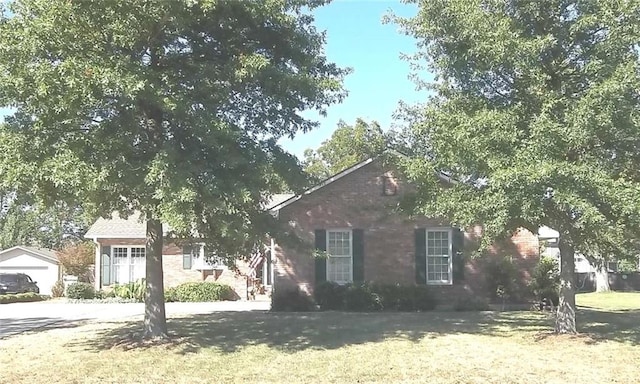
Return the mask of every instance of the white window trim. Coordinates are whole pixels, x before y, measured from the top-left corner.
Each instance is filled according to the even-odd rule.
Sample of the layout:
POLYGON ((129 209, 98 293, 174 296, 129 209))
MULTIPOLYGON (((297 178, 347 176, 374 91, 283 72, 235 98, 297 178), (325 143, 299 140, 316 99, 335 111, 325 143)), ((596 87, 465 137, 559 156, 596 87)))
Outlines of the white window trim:
MULTIPOLYGON (((352 229, 348 228, 342 228, 344 229, 336 228, 326 230, 325 248, 327 252, 327 257, 325 271, 326 269, 326 275, 325 277, 326 281, 334 282, 341 285, 348 284, 353 282, 353 234, 352 229), (332 256, 328 253, 329 249, 329 233, 343 233, 345 232, 349 232, 350 252, 349 258, 350 260, 350 269, 351 275, 349 281, 334 281, 329 278, 329 258, 332 256)), ((346 258, 344 257, 338 257, 341 258, 346 258)))
POLYGON ((453 255, 452 240, 453 228, 449 227, 431 227, 425 229, 425 277, 427 285, 453 285, 453 255), (448 265, 449 273, 449 280, 429 280, 429 276, 428 271, 429 267, 428 256, 428 232, 444 232, 448 232, 448 245, 449 267, 448 265))
POLYGON ((145 249, 145 256, 144 265, 146 270, 146 245, 111 245, 111 254, 109 260, 109 270, 111 277, 109 286, 119 284, 126 284, 133 281, 125 282, 120 282, 116 283, 113 275, 114 269, 113 271, 114 263, 114 248, 123 248, 127 249, 127 264, 118 264, 120 267, 125 265, 130 268, 133 264, 131 263, 132 259, 132 248, 141 248, 145 249))
POLYGON ((204 269, 197 267, 207 264, 206 270, 217 269, 226 271, 227 267, 223 262, 209 263, 205 260, 205 243, 193 243, 193 247, 198 247, 198 256, 194 255, 193 248, 191 254, 191 269, 182 269, 185 270, 199 271, 204 269))

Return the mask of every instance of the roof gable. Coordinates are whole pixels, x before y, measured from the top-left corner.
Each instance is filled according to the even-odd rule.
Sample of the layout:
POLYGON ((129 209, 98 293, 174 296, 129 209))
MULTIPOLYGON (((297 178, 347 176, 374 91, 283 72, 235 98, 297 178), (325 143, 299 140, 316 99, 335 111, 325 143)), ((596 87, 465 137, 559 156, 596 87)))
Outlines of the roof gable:
POLYGON ((44 248, 24 246, 16 246, 0 251, 0 255, 7 254, 19 250, 23 251, 32 255, 37 256, 50 261, 57 263, 59 263, 57 256, 55 251, 50 249, 44 248))
MULTIPOLYGON (((271 212, 276 212, 285 207, 297 201, 305 196, 313 193, 336 181, 348 176, 360 169, 370 164, 384 155, 391 155, 397 158, 407 158, 407 156, 393 149, 388 149, 377 155, 365 160, 350 167, 326 179, 320 183, 308 189, 301 194, 293 196, 277 205, 270 208, 271 212)), ((448 183, 454 182, 450 177, 440 172, 436 172, 439 179, 448 183)))

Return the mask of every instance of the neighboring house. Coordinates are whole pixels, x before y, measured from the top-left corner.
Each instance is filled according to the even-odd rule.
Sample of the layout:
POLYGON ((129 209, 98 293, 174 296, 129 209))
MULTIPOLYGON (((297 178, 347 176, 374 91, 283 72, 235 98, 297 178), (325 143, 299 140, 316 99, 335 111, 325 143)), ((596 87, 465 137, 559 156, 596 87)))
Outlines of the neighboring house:
MULTIPOLYGON (((125 219, 114 213, 110 219, 99 218, 89 229, 84 237, 92 240, 96 243, 95 284, 96 289, 108 288, 116 284, 123 284, 136 281, 145 277, 146 253, 145 245, 146 237, 146 223, 141 221, 138 213, 132 215, 125 219)), ((231 285, 241 298, 245 298, 247 294, 247 277, 240 274, 249 270, 246 262, 238 262, 239 273, 212 259, 206 258, 203 246, 179 246, 173 243, 165 241, 163 248, 163 268, 165 289, 187 282, 212 281, 231 285)))
POLYGON ((50 295, 53 285, 62 278, 62 269, 59 264, 55 251, 49 249, 23 246, 18 246, 0 251, 0 272, 9 273, 24 273, 37 283, 41 294, 50 295))
MULTIPOLYGON (((470 250, 482 232, 478 227, 465 233, 449 225, 446 221, 428 217, 407 217, 395 211, 401 198, 412 186, 405 181, 387 159, 392 158, 392 153, 358 163, 299 195, 274 206, 270 210, 304 242, 296 245, 273 244, 274 264, 274 291, 298 289, 311 295, 316 283, 327 280, 342 283, 365 281, 395 284, 429 284, 442 301, 446 302, 467 295, 491 296, 486 289, 486 278, 479 260, 472 260, 463 254, 463 250, 470 250), (326 251, 327 257, 313 257, 326 251)), ((539 245, 537 237, 523 228, 507 241, 494 245, 489 253, 511 256, 520 274, 520 283, 526 284, 535 265, 539 259, 539 245)), ((451 182, 447 177, 441 176, 443 183, 451 182)))
MULTIPOLYGON (((538 229, 538 235, 542 248, 541 256, 555 258, 559 263, 560 259, 560 251, 558 247, 559 234, 557 231, 545 226, 538 229)), ((575 254, 574 258, 575 266, 575 273, 590 273, 595 272, 595 268, 589 262, 582 254, 575 254)))
MULTIPOLYGON (((543 225, 537 233, 543 249, 540 256, 552 257, 560 262, 560 251, 558 247, 559 232, 543 225)), ((575 263, 575 273, 595 273, 596 269, 583 254, 576 253, 574 257, 575 263)), ((607 268, 608 272, 618 272, 618 263, 616 260, 612 260, 607 263, 607 268)), ((640 260, 638 266, 638 271, 640 271, 640 260)))

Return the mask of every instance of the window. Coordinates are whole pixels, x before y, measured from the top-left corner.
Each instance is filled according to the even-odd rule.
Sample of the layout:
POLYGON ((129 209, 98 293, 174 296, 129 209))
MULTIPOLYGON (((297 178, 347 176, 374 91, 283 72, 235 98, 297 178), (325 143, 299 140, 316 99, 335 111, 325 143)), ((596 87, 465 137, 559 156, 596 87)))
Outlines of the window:
POLYGON ((427 263, 427 284, 432 284, 436 285, 443 284, 452 284, 452 246, 451 237, 452 233, 451 229, 439 230, 427 230, 426 237, 427 263))
POLYGON ((145 277, 146 254, 145 247, 122 246, 112 247, 112 260, 111 269, 112 283, 121 284, 135 281, 145 277))
POLYGON ((353 281, 353 276, 352 271, 353 267, 352 258, 353 253, 352 240, 352 232, 349 230, 328 230, 327 233, 327 281, 331 281, 339 283, 348 283, 353 281))
POLYGON ((215 252, 210 252, 206 250, 204 244, 195 244, 192 246, 183 248, 183 269, 190 270, 192 269, 199 270, 224 269, 224 262, 222 258, 216 256, 215 252))

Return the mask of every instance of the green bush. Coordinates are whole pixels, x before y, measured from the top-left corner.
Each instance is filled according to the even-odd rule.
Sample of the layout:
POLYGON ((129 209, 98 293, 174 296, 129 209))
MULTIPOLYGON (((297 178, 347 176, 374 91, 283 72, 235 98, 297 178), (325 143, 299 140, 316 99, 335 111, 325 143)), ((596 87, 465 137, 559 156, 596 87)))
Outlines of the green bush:
POLYGON ((344 297, 347 287, 334 282, 321 282, 314 288, 314 297, 316 302, 322 310, 340 310, 344 309, 344 297))
POLYGON ((7 295, 0 295, 0 304, 4 304, 24 302, 30 302, 43 301, 48 299, 48 296, 38 294, 31 292, 26 293, 7 295))
POLYGON ((184 283, 175 287, 170 288, 165 291, 165 301, 170 302, 205 302, 231 300, 237 300, 238 296, 232 288, 228 285, 211 282, 195 282, 191 283, 184 283))
POLYGON ((282 290, 278 289, 272 294, 271 311, 298 312, 305 312, 315 310, 315 305, 312 298, 306 293, 298 289, 284 289, 282 290))
POLYGON ((351 311, 374 311, 383 309, 382 299, 378 293, 373 290, 371 285, 364 283, 358 283, 354 284, 350 284, 346 286, 346 290, 344 296, 344 309, 351 311))
POLYGON ((91 299, 95 298, 96 293, 94 288, 91 284, 82 282, 79 282, 70 284, 67 288, 67 297, 71 299, 91 299))
POLYGON ((143 302, 146 290, 146 286, 145 279, 141 279, 136 281, 125 284, 113 286, 112 290, 108 294, 108 296, 120 298, 125 299, 131 299, 137 302, 143 302))
POLYGON ((556 306, 558 306, 560 281, 558 263, 554 258, 546 257, 542 257, 534 269, 531 278, 530 288, 536 297, 541 302, 546 299, 550 301, 556 306))
POLYGON ((335 309, 353 311, 377 311, 381 310, 394 311, 427 311, 436 308, 437 302, 426 285, 401 285, 360 283, 343 285, 332 283, 324 282, 317 285, 314 295, 316 302, 322 310, 331 310, 335 309))
POLYGON ((52 293, 52 297, 56 298, 64 296, 64 282, 61 280, 57 280, 54 284, 51 291, 52 293))
POLYGON ((465 296, 459 298, 454 302, 453 307, 453 311, 485 311, 490 310, 489 302, 486 298, 473 296, 465 296))
POLYGON ((518 283, 518 272, 517 268, 510 257, 495 256, 487 258, 484 265, 484 272, 488 293, 493 299, 499 299, 503 301, 510 299, 517 299, 521 292, 518 283))

